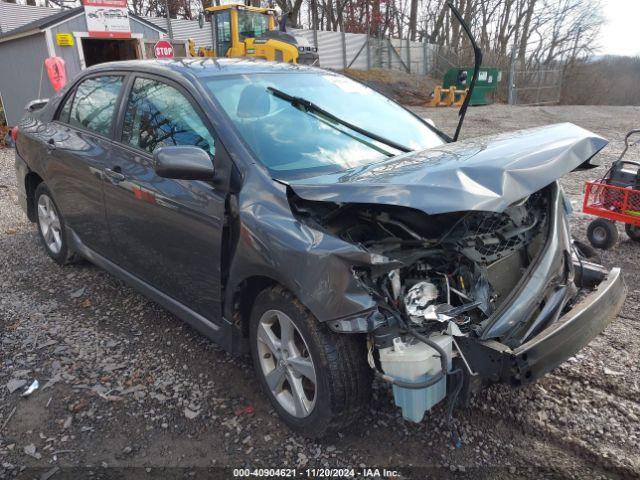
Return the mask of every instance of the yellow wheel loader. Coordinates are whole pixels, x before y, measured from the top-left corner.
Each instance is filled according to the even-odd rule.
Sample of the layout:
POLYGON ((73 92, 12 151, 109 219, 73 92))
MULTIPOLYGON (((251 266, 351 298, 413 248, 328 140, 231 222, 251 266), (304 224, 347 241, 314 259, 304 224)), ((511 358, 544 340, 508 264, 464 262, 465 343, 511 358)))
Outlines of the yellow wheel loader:
POLYGON ((318 57, 317 48, 311 45, 305 40, 284 31, 284 21, 281 30, 276 19, 276 11, 268 8, 260 8, 239 4, 228 4, 207 8, 205 13, 210 14, 213 43, 213 47, 200 47, 197 51, 194 41, 189 39, 189 49, 191 56, 212 57, 247 57, 262 58, 267 60, 314 65, 318 65, 318 57))

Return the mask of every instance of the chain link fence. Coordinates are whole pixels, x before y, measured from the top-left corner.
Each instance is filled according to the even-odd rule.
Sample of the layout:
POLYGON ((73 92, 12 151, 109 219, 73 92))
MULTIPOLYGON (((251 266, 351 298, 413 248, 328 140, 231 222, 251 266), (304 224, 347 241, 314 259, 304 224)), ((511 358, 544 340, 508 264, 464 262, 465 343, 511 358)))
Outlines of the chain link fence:
POLYGON ((322 68, 368 70, 374 68, 396 70, 421 75, 431 75, 434 65, 434 56, 439 46, 424 42, 410 41, 406 39, 369 36, 367 34, 296 29, 291 31, 295 36, 303 38, 311 44, 317 47, 322 68))
POLYGON ((559 68, 544 68, 539 68, 523 70, 514 68, 511 69, 510 75, 508 99, 510 105, 547 105, 560 103, 562 90, 563 78, 563 69, 559 68))

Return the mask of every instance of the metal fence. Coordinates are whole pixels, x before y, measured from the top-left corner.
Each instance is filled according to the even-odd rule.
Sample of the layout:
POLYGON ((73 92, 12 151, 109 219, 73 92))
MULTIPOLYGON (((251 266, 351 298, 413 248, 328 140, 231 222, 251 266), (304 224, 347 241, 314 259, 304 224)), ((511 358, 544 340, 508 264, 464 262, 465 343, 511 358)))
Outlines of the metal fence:
POLYGON ((437 46, 428 43, 411 41, 405 39, 372 37, 365 34, 328 31, 320 31, 298 29, 290 31, 297 36, 304 38, 312 45, 317 46, 322 68, 343 69, 351 68, 361 70, 368 70, 372 68, 379 68, 397 70, 424 75, 432 73, 437 46))
POLYGON ((561 97, 563 78, 563 69, 559 68, 538 68, 523 70, 517 69, 512 67, 510 74, 510 79, 508 87, 508 98, 509 104, 516 105, 538 105, 559 104, 561 97))

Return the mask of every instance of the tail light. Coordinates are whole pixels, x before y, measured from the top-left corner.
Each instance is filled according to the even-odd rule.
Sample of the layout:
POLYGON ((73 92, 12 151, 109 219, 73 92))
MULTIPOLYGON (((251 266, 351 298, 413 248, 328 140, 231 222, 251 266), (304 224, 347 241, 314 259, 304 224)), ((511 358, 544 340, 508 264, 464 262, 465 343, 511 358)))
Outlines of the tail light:
POLYGON ((15 143, 17 140, 18 130, 18 126, 14 126, 10 131, 11 137, 15 143))

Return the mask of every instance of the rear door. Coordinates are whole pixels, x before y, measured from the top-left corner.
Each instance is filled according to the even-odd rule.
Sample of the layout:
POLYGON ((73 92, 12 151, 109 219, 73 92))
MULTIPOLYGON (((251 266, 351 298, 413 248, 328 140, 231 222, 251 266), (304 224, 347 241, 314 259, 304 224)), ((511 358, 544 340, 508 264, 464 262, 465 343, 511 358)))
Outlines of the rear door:
POLYGON ((108 222, 117 253, 117 263, 134 275, 207 318, 217 320, 221 314, 220 258, 227 182, 221 176, 226 169, 218 168, 215 135, 211 126, 188 91, 175 83, 151 76, 140 75, 131 78, 127 95, 123 102, 120 124, 120 142, 114 150, 109 168, 114 174, 105 185, 105 202, 108 222), (172 145, 195 145, 207 151, 219 176, 213 181, 174 180, 160 177, 154 172, 152 152, 157 148, 172 145))
POLYGON ((43 139, 49 159, 45 179, 68 225, 86 246, 107 257, 111 256, 111 243, 106 222, 103 199, 102 182, 104 171, 108 164, 118 101, 124 81, 125 75, 116 73, 91 76, 83 80, 67 95, 43 139))

